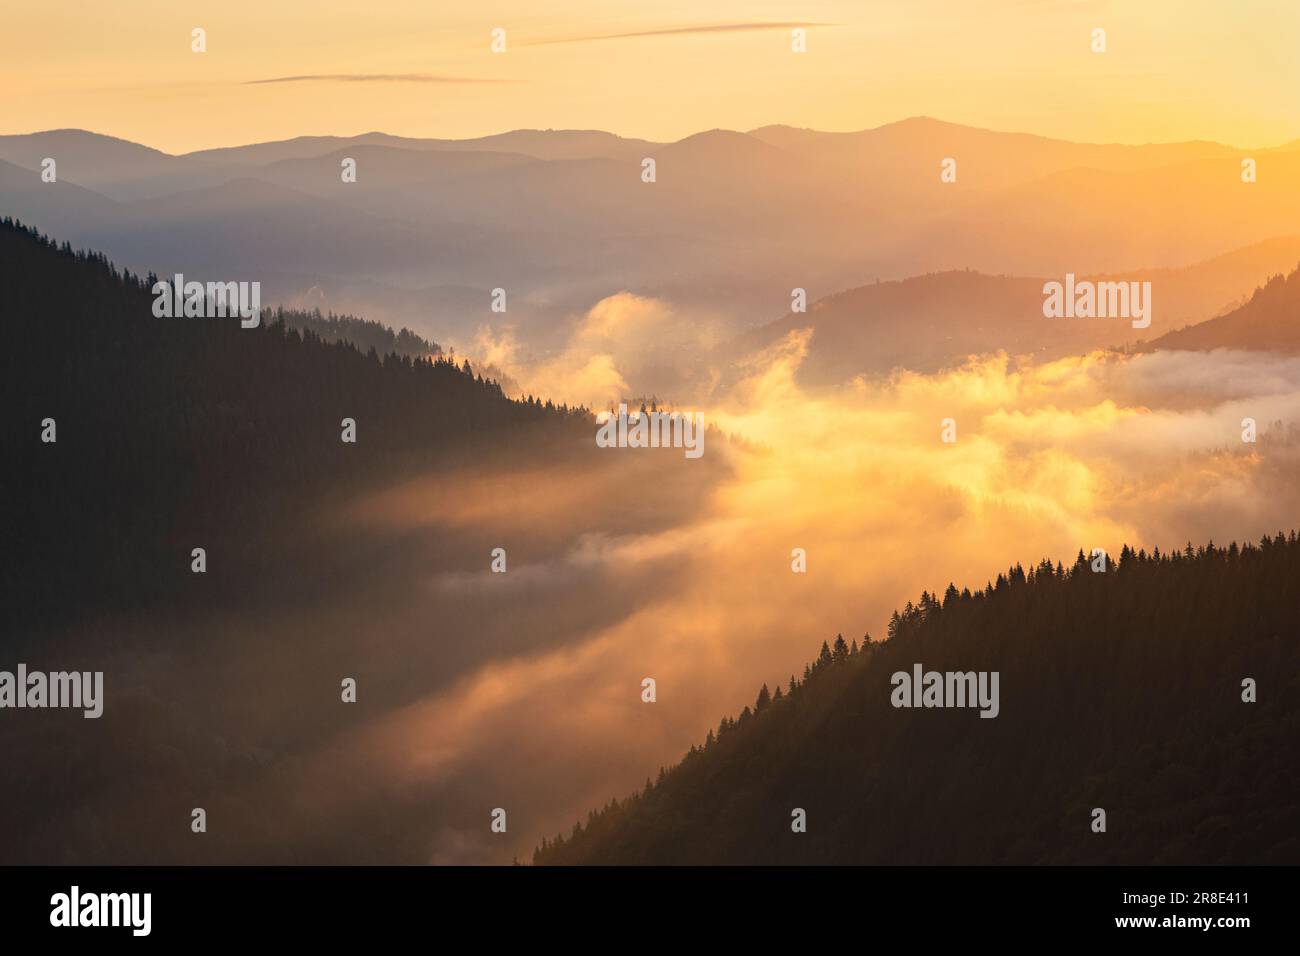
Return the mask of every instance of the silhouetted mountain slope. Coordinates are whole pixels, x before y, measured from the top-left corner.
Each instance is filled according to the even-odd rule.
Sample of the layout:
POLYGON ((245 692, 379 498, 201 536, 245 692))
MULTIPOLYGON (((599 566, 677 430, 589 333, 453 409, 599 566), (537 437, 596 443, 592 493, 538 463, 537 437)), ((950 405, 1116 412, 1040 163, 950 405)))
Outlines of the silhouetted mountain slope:
POLYGON ((0 209, 4 214, 22 217, 29 209, 39 212, 42 222, 59 229, 86 221, 91 223, 106 222, 124 216, 127 206, 64 178, 53 183, 41 183, 39 166, 34 170, 0 159, 0 209))
POLYGON ((1294 532, 1240 548, 1207 546, 1168 555, 1124 552, 1107 573, 1094 573, 1081 554, 1070 570, 1044 561, 1027 573, 1018 565, 980 593, 947 591, 942 600, 927 594, 891 621, 889 640, 849 649, 841 638, 779 696, 761 692, 754 712, 747 708, 642 792, 594 813, 570 835, 539 847, 534 861, 542 864, 825 863, 1295 863, 1300 861, 1300 763, 1294 743, 1300 736, 1300 537, 1294 532), (985 720, 975 708, 894 708, 892 675, 920 663, 928 671, 999 671, 999 715, 985 720), (1258 681, 1258 703, 1242 701, 1244 678, 1258 681), (1107 811, 1107 832, 1092 832, 1093 808, 1107 811), (793 809, 806 811, 807 832, 792 832, 793 809))
POLYGON ((1204 351, 1220 348, 1293 352, 1300 352, 1300 266, 1285 275, 1275 275, 1263 286, 1258 288, 1248 302, 1226 314, 1164 335, 1149 343, 1148 349, 1204 351))
POLYGON ((838 385, 861 373, 884 374, 897 367, 928 371, 960 362, 965 356, 1004 349, 1014 354, 1036 352, 1050 344, 1056 350, 1083 349, 1124 340, 1126 323, 1119 320, 1084 322, 1050 322, 1042 316, 1042 280, 1023 277, 994 276, 968 271, 953 271, 878 283, 844 291, 810 303, 808 313, 791 313, 748 334, 737 342, 739 352, 747 353, 775 344, 793 330, 812 328, 813 335, 797 375, 804 385, 838 385))
POLYGON ((443 351, 436 342, 431 342, 405 328, 397 332, 378 322, 350 315, 322 314, 318 309, 310 311, 278 308, 268 319, 271 323, 282 323, 288 328, 312 333, 326 343, 347 342, 364 352, 372 349, 382 355, 394 354, 412 358, 424 358, 440 355, 443 351))
POLYGON ((1262 150, 1190 160, 1167 166, 1128 169, 1070 168, 974 197, 970 203, 945 210, 913 241, 903 244, 906 253, 922 262, 929 247, 940 244, 945 256, 982 271, 1013 271, 1023 274, 1118 272, 1141 266, 1175 267, 1273 236, 1292 234, 1300 214, 1300 152, 1262 150), (1261 171, 1257 182, 1243 183, 1241 160, 1256 157, 1261 171), (1014 271, 1002 264, 1014 260, 1014 271))
POLYGON ((1204 141, 1135 145, 1083 143, 1024 133, 984 129, 918 115, 861 131, 827 132, 776 125, 750 130, 749 135, 771 144, 800 153, 819 154, 853 166, 863 173, 875 173, 892 166, 902 166, 899 157, 916 157, 943 145, 945 155, 957 157, 994 183, 1003 184, 1017 179, 1077 167, 1119 170, 1133 170, 1165 166, 1196 159, 1234 156, 1238 152, 1232 146, 1204 141), (1011 150, 1017 157, 1016 169, 998 168, 1011 150))
MULTIPOLYGON (((490 462, 506 451, 535 463, 556 456, 594 454, 594 422, 586 410, 507 400, 497 385, 449 362, 362 352, 345 340, 359 320, 306 317, 246 330, 235 318, 155 318, 152 280, 118 272, 101 254, 75 253, 6 220, 0 226, 0 318, 8 338, 4 355, 6 461, 0 515, 7 543, 0 573, 0 596, 13 617, 93 610, 100 600, 131 608, 163 595, 184 596, 190 549, 200 542, 244 563, 230 586, 256 589, 259 574, 284 556, 275 532, 296 520, 300 546, 321 507, 354 491, 461 461, 490 462), (356 420, 357 443, 341 442, 343 418, 356 420), (42 442, 45 419, 55 420, 57 442, 42 442)), ((429 345, 409 336, 392 338, 398 352, 429 345)), ((363 322, 357 336, 383 339, 363 322)))
MULTIPOLYGON (((1180 266, 1296 230, 1300 152, 1196 142, 1134 146, 1083 144, 968 127, 919 117, 855 133, 829 133, 770 126, 747 133, 713 129, 664 145, 592 131, 522 130, 469 140, 416 139, 375 133, 346 137, 308 137, 175 156, 77 129, 0 138, 0 214, 21 218, 135 269, 173 270, 177 249, 185 252, 184 268, 260 279, 287 303, 317 288, 329 290, 335 308, 405 322, 385 304, 411 289, 451 285, 475 290, 475 309, 483 309, 490 289, 509 285, 514 319, 530 347, 554 348, 570 315, 617 291, 632 291, 719 314, 734 332, 772 314, 794 286, 823 292, 860 285, 865 277, 896 278, 969 268, 989 274, 1054 277, 1180 266), (38 164, 46 155, 59 161, 59 182, 43 183, 38 164), (1241 181, 1243 153, 1259 163, 1258 182, 1241 181), (343 181, 340 163, 356 159, 356 181, 343 181), (641 179, 646 157, 657 163, 654 183, 641 179), (957 162, 956 179, 940 176, 945 158, 957 162)), ((422 334, 473 338, 480 320, 467 318, 448 330, 449 309, 438 309, 437 324, 417 327, 422 334)), ((1161 297, 1156 320, 1182 324, 1214 315, 1227 301, 1207 301, 1205 312, 1182 313, 1161 297)))
POLYGON ((499 153, 505 152, 546 160, 604 157, 630 159, 646 155, 646 150, 659 145, 645 140, 626 138, 602 131, 574 130, 521 130, 467 139, 414 138, 374 132, 349 137, 333 136, 299 137, 287 140, 197 151, 185 154, 179 158, 205 162, 249 166, 289 159, 309 158, 342 149, 365 145, 372 145, 424 152, 485 151, 499 153))
POLYGON ((75 183, 118 200, 140 198, 217 183, 234 175, 220 166, 171 155, 131 141, 78 129, 60 129, 21 135, 0 135, 0 159, 37 172, 46 158, 54 159, 59 181, 75 183))
MULTIPOLYGON (((1282 265, 1289 269, 1300 255, 1300 237, 1285 237, 1262 242, 1180 269, 1153 269, 1119 274, 1078 276, 1079 280, 1152 283, 1153 319, 1149 329, 1134 329, 1126 318, 1050 319, 1043 317, 1044 278, 988 275, 969 270, 939 273, 857 287, 812 301, 807 313, 792 313, 749 332, 734 343, 736 354, 746 354, 775 344, 792 331, 811 328, 814 332, 798 376, 805 385, 838 385, 859 374, 884 374, 897 367, 928 372, 959 363, 969 355, 1001 351, 1052 358, 1069 353, 1142 342, 1189 321, 1203 321, 1243 301, 1261 278, 1282 265)), ((1261 345, 1236 347, 1274 348, 1266 342, 1286 340, 1286 334, 1260 337, 1261 345)))

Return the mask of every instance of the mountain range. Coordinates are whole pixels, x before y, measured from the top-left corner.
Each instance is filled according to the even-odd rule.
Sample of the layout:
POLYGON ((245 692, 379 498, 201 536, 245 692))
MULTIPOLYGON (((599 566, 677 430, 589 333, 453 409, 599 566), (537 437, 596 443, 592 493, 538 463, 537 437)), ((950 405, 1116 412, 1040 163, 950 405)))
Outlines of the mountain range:
MULTIPOLYGON (((720 315, 737 335, 778 317, 797 286, 817 299, 870 282, 969 268, 994 275, 1043 276, 1174 270, 1293 235, 1300 206, 1300 142, 1248 150, 1207 142, 1131 146, 1082 144, 968 127, 919 117, 860 132, 828 133, 777 126, 744 132, 713 130, 661 144, 594 131, 522 130, 468 140, 412 139, 375 132, 349 137, 309 137, 174 155, 95 133, 69 129, 0 137, 0 210, 78 244, 100 248, 127 267, 262 280, 270 300, 364 315, 423 334, 464 341, 486 322, 511 323, 528 346, 543 350, 563 342, 573 319, 601 298, 624 290, 664 298, 680 309, 720 315), (490 291, 501 286, 512 293, 507 317, 489 311, 490 291), (42 183, 39 171, 46 156, 57 161, 58 182, 42 183), (1257 182, 1242 182, 1241 160, 1257 163, 1257 182), (956 182, 939 178, 943 159, 956 160, 956 182), (656 160, 655 183, 642 182, 642 159, 656 160), (342 182, 341 163, 356 160, 356 183, 342 182)), ((1265 275, 1214 290, 1224 302, 1249 294, 1265 275)), ((1182 322, 1210 315, 1170 309, 1182 322)))
POLYGON ((1300 257, 1300 237, 1287 237, 1258 244, 1184 268, 1076 277, 1082 282, 1151 282, 1154 315, 1150 329, 1135 330, 1125 318, 1047 319, 1043 315, 1045 277, 996 276, 965 270, 874 283, 831 295, 811 303, 806 312, 791 313, 743 335, 727 346, 735 357, 771 347, 800 329, 813 331, 797 374, 802 385, 839 386, 858 375, 880 376, 900 367, 927 372, 960 364, 966 357, 996 350, 1048 360, 1098 348, 1209 350, 1215 348, 1300 352, 1300 305, 1294 292, 1300 257))

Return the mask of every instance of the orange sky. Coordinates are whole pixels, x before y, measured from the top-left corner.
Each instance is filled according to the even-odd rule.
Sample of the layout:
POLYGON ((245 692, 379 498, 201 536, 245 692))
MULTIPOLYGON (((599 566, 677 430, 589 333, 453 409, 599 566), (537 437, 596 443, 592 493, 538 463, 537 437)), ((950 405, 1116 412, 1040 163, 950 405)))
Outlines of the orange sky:
POLYGON ((654 139, 672 139, 713 127, 745 129, 774 122, 832 130, 860 129, 915 115, 1087 141, 1141 142, 1208 138, 1243 146, 1275 145, 1300 138, 1300 5, 1291 0, 1105 2, 1101 0, 909 0, 902 2, 734 0, 635 2, 621 0, 501 0, 491 4, 390 0, 361 4, 333 0, 197 3, 154 2, 17 4, 10 0, 4 13, 4 56, 0 58, 0 134, 76 126, 127 138, 174 152, 305 134, 346 134, 378 129, 402 135, 467 137, 521 127, 596 128, 654 139), (807 53, 791 53, 790 23, 809 23, 807 53), (492 28, 506 29, 506 53, 489 52, 492 28), (192 28, 207 30, 207 53, 191 53, 192 28), (1107 53, 1089 51, 1094 27, 1107 30, 1107 53))

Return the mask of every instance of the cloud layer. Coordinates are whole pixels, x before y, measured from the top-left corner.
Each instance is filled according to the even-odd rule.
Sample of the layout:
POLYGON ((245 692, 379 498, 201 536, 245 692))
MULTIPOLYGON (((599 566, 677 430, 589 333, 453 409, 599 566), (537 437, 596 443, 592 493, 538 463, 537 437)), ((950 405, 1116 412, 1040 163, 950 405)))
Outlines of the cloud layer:
MULTIPOLYGON (((514 656, 468 675, 450 691, 422 700, 375 728, 367 749, 400 739, 410 745, 405 757, 384 769, 416 787, 462 787, 486 805, 509 791, 517 802, 521 833, 496 843, 476 817, 461 828, 449 822, 427 848, 431 862, 508 860, 612 797, 629 792, 751 699, 760 682, 784 682, 833 635, 881 637, 890 610, 951 582, 977 588, 1015 561, 1070 560, 1079 548, 1179 547, 1186 541, 1252 539, 1292 523, 1300 498, 1292 478, 1300 449, 1295 423, 1300 420, 1300 359, 1243 353, 1174 353, 1127 357, 1100 353, 1038 366, 991 355, 939 376, 907 373, 833 394, 809 395, 794 382, 807 338, 797 334, 754 361, 741 384, 708 411, 710 420, 741 440, 709 452, 731 457, 736 471, 703 501, 683 502, 687 525, 647 536, 579 536, 554 560, 513 570, 506 591, 543 608, 553 582, 591 576, 590 601, 605 603, 617 578, 646 597, 622 611, 612 606, 609 623, 541 654, 514 656), (1241 420, 1259 421, 1261 441, 1243 444, 1241 420), (658 702, 640 702, 640 680, 657 679, 658 702), (807 574, 791 572, 791 548, 808 552, 807 574), (940 440, 944 418, 956 420, 957 442, 940 440)), ((471 576, 448 575, 435 583, 443 596, 490 584, 471 576)))
MULTIPOLYGON (((784 683, 833 636, 882 638, 889 613, 924 590, 981 585, 1013 562, 1070 561, 1078 550, 1252 539, 1291 525, 1300 509, 1300 358, 1244 353, 1091 354, 1041 365, 991 354, 939 375, 906 372, 832 391, 808 392, 795 378, 809 339, 799 331, 748 362, 734 388, 714 390, 700 405, 715 430, 698 462, 671 451, 610 449, 579 467, 562 455, 524 467, 472 461, 370 493, 319 516, 320 550, 339 585, 327 602, 230 611, 219 619, 173 621, 163 612, 101 623, 76 664, 105 671, 110 705, 96 726, 96 761, 50 760, 71 746, 57 725, 2 741, 35 785, 77 795, 71 803, 15 816, 15 856, 77 846, 100 862, 509 862, 604 803, 637 788, 752 699, 760 683, 784 683), (156 823, 202 805, 220 838, 197 843, 156 823), (339 675, 357 678, 358 703, 338 703, 339 675), (496 546, 508 551, 507 573, 488 570, 496 546), (505 835, 488 829, 495 807, 509 814, 505 835), (1259 442, 1242 442, 1242 418, 1258 422, 1259 442), (807 552, 806 574, 790 568, 794 547, 807 552), (640 699, 645 677, 657 681, 656 703, 640 699), (956 442, 942 442, 944 418, 955 422, 956 442)), ((621 335, 651 344, 673 309, 641 297, 614 297, 575 321, 570 350, 539 366, 557 382, 593 386, 565 375, 596 357, 616 355, 621 335)))

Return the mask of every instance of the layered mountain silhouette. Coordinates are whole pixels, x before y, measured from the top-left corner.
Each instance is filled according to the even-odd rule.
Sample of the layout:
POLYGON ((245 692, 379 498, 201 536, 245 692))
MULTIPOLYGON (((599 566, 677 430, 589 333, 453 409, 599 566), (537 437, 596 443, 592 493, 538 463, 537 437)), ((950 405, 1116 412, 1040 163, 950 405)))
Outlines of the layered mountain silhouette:
POLYGON ((507 400, 498 384, 446 359, 433 343, 356 318, 266 310, 262 327, 245 329, 236 318, 155 318, 152 279, 121 272, 100 254, 75 252, 7 219, 0 226, 0 317, 11 337, 3 374, 10 393, 11 447, 27 446, 26 468, 10 474, 1 510, 12 547, 6 551, 2 593, 15 614, 37 618, 71 611, 65 595, 74 593, 79 614, 108 603, 127 608, 184 591, 185 555, 199 537, 239 557, 241 574, 218 578, 237 590, 285 584, 270 572, 284 556, 276 537, 322 503, 474 456, 491 463, 507 448, 538 461, 591 454, 594 422, 587 410, 507 400), (362 454, 349 456, 340 439, 343 418, 358 422, 362 454), (54 421, 56 442, 41 443, 42 421, 54 421))
POLYGON ((1168 333, 1150 343, 1150 349, 1175 349, 1205 351, 1222 348, 1257 351, 1300 352, 1300 266, 1286 275, 1277 274, 1255 292, 1248 302, 1225 314, 1204 322, 1168 333))
MULTIPOLYGON (((106 666, 125 692, 91 761, 60 763, 72 737, 62 724, 26 735, 8 724, 0 744, 23 755, 0 787, 9 861, 193 861, 194 847, 155 820, 206 795, 221 803, 228 836, 199 848, 209 861, 413 861, 473 856, 459 835, 482 832, 479 810, 504 785, 525 786, 468 756, 452 781, 415 786, 394 772, 375 798, 371 740, 416 750, 433 712, 407 710, 493 665, 576 645, 674 590, 693 568, 642 543, 685 524, 728 463, 720 444, 688 470, 648 456, 600 454, 588 410, 504 395, 497 372, 451 359, 441 346, 489 321, 514 325, 529 345, 560 342, 599 298, 622 291, 662 296, 685 314, 721 315, 740 355, 812 328, 802 381, 824 386, 901 367, 933 370, 994 349, 1047 357, 1099 347, 1295 349, 1296 273, 1253 292, 1263 276, 1295 268, 1300 143, 1255 151, 1260 181, 1241 181, 1242 151, 1215 143, 1095 147, 917 119, 857 133, 711 130, 668 144, 587 131, 519 131, 459 142, 386 136, 314 137, 176 155, 74 129, 0 138, 0 210, 66 240, 59 244, 8 218, 0 227, 0 318, 7 328, 8 447, 23 449, 0 502, 7 543, 0 590, 11 619, 10 656, 74 652, 76 667, 106 666), (1042 284, 1069 271, 1083 279, 1153 282, 1155 323, 1140 333, 1123 320, 1044 319, 1042 284), (151 312, 153 275, 262 283, 267 313, 254 331, 231 319, 157 319, 151 312), (338 677, 362 669, 368 713, 409 733, 365 738, 339 706, 338 677), (508 537, 514 591, 494 590, 486 557, 508 537), (813 293, 812 310, 760 325, 786 307, 795 286, 813 293), (634 554, 637 576, 620 580, 606 553, 634 554), (511 293, 507 317, 487 309, 495 286, 511 293), (43 158, 58 159, 58 182, 41 181, 43 158), (197 544, 211 562, 201 577, 189 565, 197 544), (944 157, 958 160, 957 182, 939 180, 944 157), (344 420, 356 421, 357 445, 339 441, 344 420), (41 795, 58 790, 77 800, 48 806, 41 795)), ((538 854, 536 862, 1294 862, 1299 853, 1288 746, 1298 721, 1273 683, 1295 673, 1298 544, 1294 534, 1250 546, 1124 557, 1106 574, 1048 564, 1013 570, 983 591, 925 595, 896 618, 888 641, 829 645, 803 676, 760 698, 636 798, 616 803, 538 854), (919 663, 928 669, 1001 672, 1001 714, 889 707, 889 676, 919 663), (1109 832, 1091 833, 1089 813, 1107 808, 1109 832), (1241 701, 1244 678, 1260 680, 1259 703, 1241 701), (789 830, 793 808, 807 811, 807 833, 789 830)))
POLYGON ((1097 574, 1081 552, 1071 568, 1044 560, 1027 572, 1018 564, 981 590, 926 594, 892 618, 886 641, 824 644, 816 662, 730 719, 636 795, 613 801, 534 853, 538 864, 1160 864, 1295 863, 1300 857, 1300 813, 1292 797, 1299 782, 1292 750, 1300 724, 1296 675, 1300 670, 1300 535, 1279 533, 1255 544, 1193 547, 1167 554, 1124 549, 1116 564, 1097 574), (986 720, 975 707, 895 707, 895 673, 913 674, 917 664, 929 672, 999 672, 999 714, 986 720), (1105 832, 1094 829, 1098 809, 1105 811, 1105 832), (1257 701, 1246 702, 1248 678, 1257 689, 1257 701))
POLYGON ((1300 236, 1262 243, 1181 269, 1154 269, 1128 273, 1078 276, 1080 282, 1151 282, 1153 305, 1152 327, 1136 331, 1125 318, 1045 318, 1043 312, 1045 278, 994 276, 966 270, 874 283, 812 301, 806 313, 790 313, 735 340, 731 353, 742 356, 777 344, 793 331, 812 329, 808 352, 797 374, 806 385, 839 385, 860 374, 881 376, 898 367, 928 372, 958 364, 970 355, 999 351, 1048 359, 1102 347, 1200 348, 1199 341, 1255 349, 1292 348, 1294 323, 1283 317, 1295 315, 1294 294, 1273 285, 1256 293, 1252 303, 1264 296, 1269 303, 1246 306, 1252 316, 1270 315, 1273 319, 1209 318, 1231 310, 1262 277, 1300 262, 1300 236), (1190 322, 1192 327, 1182 332, 1168 332, 1190 322))
POLYGON ((1300 194, 1300 149, 1295 144, 1247 150, 1206 142, 1133 146, 1081 144, 916 118, 849 134, 782 128, 703 132, 674 143, 655 143, 594 131, 522 130, 468 140, 417 139, 383 134, 309 137, 175 155, 77 129, 0 137, 0 213, 13 215, 78 244, 101 249, 128 268, 169 270, 182 251, 190 267, 233 276, 255 263, 277 300, 291 302, 313 287, 328 298, 326 307, 413 326, 421 334, 470 334, 491 317, 486 305, 491 288, 509 286, 516 304, 511 320, 543 344, 572 313, 620 290, 656 295, 727 318, 736 333, 775 313, 795 286, 823 294, 865 282, 960 269, 1023 276, 1178 268, 1272 238, 1293 235, 1300 194), (45 157, 58 161, 59 182, 43 183, 38 172, 45 157), (356 183, 342 182, 341 162, 357 161, 356 183), (1255 160, 1258 180, 1243 183, 1240 162, 1255 160), (940 163, 956 160, 956 182, 941 181, 940 163), (642 182, 642 160, 656 161, 655 182, 642 182), (423 298, 426 315, 402 314, 423 298))
MULTIPOLYGON (((727 469, 725 443, 712 433, 707 457, 689 462, 678 448, 619 455, 596 447, 590 412, 538 398, 508 399, 490 375, 441 353, 435 343, 351 316, 265 309, 259 328, 242 328, 237 318, 155 317, 151 277, 123 271, 98 252, 77 252, 12 221, 0 220, 0 319, 10 339, 0 363, 6 398, 0 524, 6 535, 0 582, 7 623, 0 647, 6 666, 104 672, 107 705, 93 722, 73 711, 0 722, 0 859, 7 863, 428 862, 429 848, 477 816, 494 768, 466 766, 431 780, 411 780, 378 753, 402 738, 397 725, 496 663, 546 654, 611 625, 656 595, 611 562, 594 561, 606 544, 666 533, 693 518, 727 469), (221 820, 220 840, 195 839, 187 824, 194 805, 221 820), (496 548, 508 549, 509 576, 489 570, 496 548), (339 697, 343 678, 354 678, 360 689, 355 705, 339 697), (344 442, 345 418, 355 424, 355 443, 344 442)), ((636 563, 665 588, 678 587, 685 570, 671 553, 636 563)))
POLYGON ((545 160, 604 158, 639 159, 647 148, 653 149, 657 144, 639 139, 622 137, 602 131, 572 130, 517 130, 498 134, 460 140, 396 136, 376 131, 350 137, 334 136, 300 137, 274 142, 196 151, 183 156, 189 160, 216 165, 258 165, 281 160, 317 156, 339 149, 370 145, 422 152, 456 151, 511 154, 545 160))

